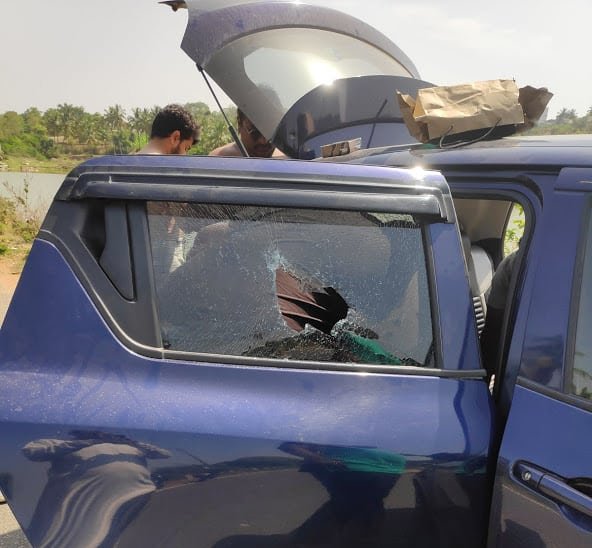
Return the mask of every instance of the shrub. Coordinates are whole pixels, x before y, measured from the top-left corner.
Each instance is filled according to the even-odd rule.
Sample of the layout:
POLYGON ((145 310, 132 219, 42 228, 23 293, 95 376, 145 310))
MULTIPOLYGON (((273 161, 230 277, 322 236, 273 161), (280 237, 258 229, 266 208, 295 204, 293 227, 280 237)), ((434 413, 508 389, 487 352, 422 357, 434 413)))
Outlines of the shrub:
POLYGON ((41 214, 32 207, 30 203, 29 188, 29 181, 26 176, 21 190, 17 190, 6 182, 2 183, 10 197, 0 197, 0 254, 5 254, 12 248, 18 248, 31 243, 34 239, 40 227, 41 221, 41 214))

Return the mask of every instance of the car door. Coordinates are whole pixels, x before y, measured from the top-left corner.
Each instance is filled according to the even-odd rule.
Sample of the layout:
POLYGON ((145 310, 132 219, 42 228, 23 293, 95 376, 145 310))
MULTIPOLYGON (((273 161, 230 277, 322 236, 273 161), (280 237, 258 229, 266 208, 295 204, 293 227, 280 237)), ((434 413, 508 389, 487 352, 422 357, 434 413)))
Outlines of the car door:
POLYGON ((0 488, 34 546, 384 546, 475 546, 483 543, 489 500, 488 461, 493 424, 490 396, 480 364, 472 305, 450 191, 441 175, 427 171, 269 160, 133 156, 96 159, 83 164, 65 180, 34 244, 0 333, 0 488))
POLYGON ((489 546, 589 546, 592 542, 592 443, 588 435, 592 427, 590 339, 592 256, 591 196, 589 189, 592 172, 589 168, 564 168, 554 182, 542 186, 544 207, 528 249, 521 304, 516 312, 516 321, 507 360, 505 386, 515 388, 502 396, 502 407, 509 410, 500 450, 493 498, 489 546))

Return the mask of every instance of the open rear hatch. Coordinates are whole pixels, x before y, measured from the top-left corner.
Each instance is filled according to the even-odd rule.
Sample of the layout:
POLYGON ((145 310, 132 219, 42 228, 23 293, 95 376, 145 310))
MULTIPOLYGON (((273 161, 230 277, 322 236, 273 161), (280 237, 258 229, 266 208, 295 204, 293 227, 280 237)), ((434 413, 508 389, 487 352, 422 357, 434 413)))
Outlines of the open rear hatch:
POLYGON ((332 9, 288 1, 232 0, 188 0, 184 4, 189 10, 188 23, 181 47, 195 62, 199 69, 207 73, 251 120, 264 135, 291 157, 311 158, 319 155, 319 145, 338 140, 362 137, 362 147, 413 142, 403 123, 395 96, 395 90, 412 93, 431 84, 421 81, 413 63, 392 41, 372 27, 353 17, 332 9))

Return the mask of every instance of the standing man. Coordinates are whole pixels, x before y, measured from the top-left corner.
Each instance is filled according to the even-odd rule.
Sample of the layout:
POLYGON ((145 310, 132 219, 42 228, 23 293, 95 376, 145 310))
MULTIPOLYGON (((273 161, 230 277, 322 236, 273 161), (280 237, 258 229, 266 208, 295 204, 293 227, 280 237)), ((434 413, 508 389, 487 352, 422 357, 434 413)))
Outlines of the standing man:
MULTIPOLYGON (((237 121, 239 137, 247 152, 250 157, 267 158, 272 157, 285 157, 280 151, 276 149, 270 141, 265 138, 262 134, 239 108, 237 111, 237 121)), ((243 156, 236 143, 232 142, 217 148, 210 152, 209 156, 243 156)))
POLYGON ((148 143, 137 153, 140 154, 168 154, 185 155, 194 144, 198 141, 200 129, 199 126, 190 113, 183 107, 177 104, 170 104, 160 110, 154 119, 151 130, 150 139, 148 143))
MULTIPOLYGON (((159 233, 161 239, 154 245, 153 254, 153 260, 157 281, 166 279, 169 273, 185 262, 187 251, 192 246, 195 232, 190 232, 182 221, 183 216, 178 214, 183 211, 183 205, 163 202, 151 202, 148 206, 148 211, 152 219, 153 229, 159 233)), ((179 104, 169 104, 157 113, 153 121, 149 141, 137 154, 170 155, 186 155, 189 150, 199 139, 200 127, 189 112, 179 104)))

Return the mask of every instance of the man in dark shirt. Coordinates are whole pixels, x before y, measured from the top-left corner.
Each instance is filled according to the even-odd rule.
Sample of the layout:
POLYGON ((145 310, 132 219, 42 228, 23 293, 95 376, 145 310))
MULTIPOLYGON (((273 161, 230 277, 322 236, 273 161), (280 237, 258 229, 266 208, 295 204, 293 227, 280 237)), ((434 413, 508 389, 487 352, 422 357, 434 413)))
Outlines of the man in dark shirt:
POLYGON ((501 333, 505 309, 507 301, 513 272, 518 254, 518 251, 514 251, 503 259, 496 270, 492 280, 491 289, 487 301, 487 309, 485 326, 481 335, 481 347, 483 364, 490 379, 494 373, 499 359, 499 355, 501 348, 501 333))

